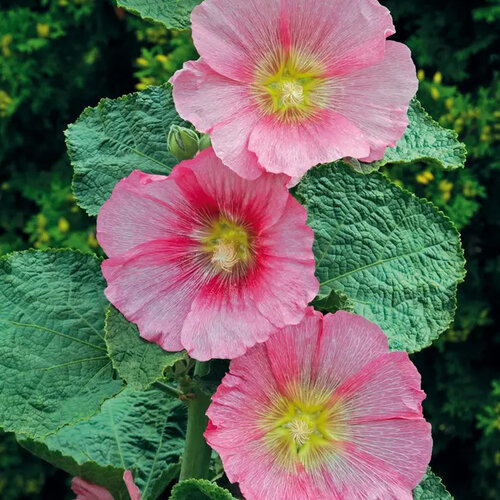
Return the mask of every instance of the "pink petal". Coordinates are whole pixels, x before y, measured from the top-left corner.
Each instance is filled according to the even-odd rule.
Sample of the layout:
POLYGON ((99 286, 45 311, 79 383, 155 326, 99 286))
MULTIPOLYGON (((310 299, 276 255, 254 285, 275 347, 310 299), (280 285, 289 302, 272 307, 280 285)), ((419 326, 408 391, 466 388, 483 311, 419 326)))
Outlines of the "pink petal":
POLYGON ((272 51, 279 48, 279 30, 281 11, 281 0, 253 0, 246 2, 230 2, 222 0, 206 0, 194 9, 191 16, 194 43, 202 58, 217 72, 229 78, 242 82, 247 82, 251 81, 256 62, 266 51, 272 51))
POLYGON ((110 199, 105 202, 98 215, 97 222, 97 237, 100 244, 109 257, 124 253, 145 242, 177 235, 182 228, 189 231, 193 228, 185 227, 186 222, 183 216, 186 204, 181 192, 174 182, 165 182, 168 177, 145 174, 139 171, 134 171, 128 177, 121 180, 114 189, 110 199))
MULTIPOLYGON (((176 169, 176 182, 184 188, 186 183, 179 180, 180 176, 184 177, 185 168, 191 170, 195 177, 189 182, 198 186, 197 192, 201 190, 209 197, 215 201, 220 210, 224 213, 232 215, 244 214, 246 220, 252 224, 259 232, 265 228, 274 224, 284 213, 286 204, 291 197, 284 187, 289 179, 285 176, 278 176, 266 174, 255 180, 251 183, 227 168, 216 155, 212 148, 208 148, 200 153, 195 159, 181 164, 181 168, 176 169)), ((305 219, 302 224, 305 226, 305 219)))
POLYGON ((124 481, 126 485, 128 492, 130 496, 130 500, 141 500, 141 494, 139 488, 135 485, 132 474, 129 470, 126 470, 123 476, 124 481))
POLYGON ((216 72, 243 83, 251 81, 257 64, 270 54, 276 54, 281 48, 285 51, 291 48, 306 54, 311 54, 330 67, 330 71, 340 74, 377 62, 383 57, 385 38, 394 32, 394 27, 388 10, 373 0, 331 0, 327 2, 313 2, 309 0, 258 0, 228 3, 222 0, 206 0, 194 9, 192 15, 193 38, 199 53, 216 72))
POLYGON ((370 154, 363 158, 355 155, 350 155, 365 161, 373 161, 382 157, 386 146, 393 147, 402 136, 408 124, 407 112, 411 98, 415 95, 418 85, 414 63, 412 62, 410 50, 403 44, 387 40, 385 57, 378 63, 338 78, 337 84, 341 86, 341 97, 334 99, 333 105, 334 109, 360 128, 370 144, 372 150, 370 154))
POLYGON ((300 50, 303 54, 311 54, 318 58, 323 64, 329 68, 329 74, 341 74, 348 73, 358 68, 373 64, 382 59, 385 49, 385 39, 395 32, 390 13, 387 9, 374 0, 336 0, 322 1, 300 0, 285 0, 283 14, 288 23, 290 36, 290 46, 300 50))
POLYGON ((114 500, 111 494, 105 488, 91 483, 79 477, 76 477, 72 479, 71 487, 73 491, 77 496, 74 500, 114 500))
POLYGON ((185 63, 183 69, 176 72, 171 81, 173 85, 173 96, 177 110, 182 117, 194 124, 197 129, 203 132, 208 132, 216 125, 239 113, 245 108, 251 109, 255 107, 250 100, 248 88, 215 72, 203 59, 196 61, 189 61, 185 63))
POLYGON ((350 423, 386 419, 420 417, 422 410, 421 402, 426 395, 420 389, 420 376, 414 365, 410 361, 406 352, 396 352, 385 354, 374 359, 347 380, 336 390, 335 395, 340 397, 345 404, 350 423))
POLYGON ((191 303, 204 279, 203 273, 192 265, 185 267, 183 257, 192 243, 188 240, 174 238, 146 243, 119 257, 113 257, 103 262, 102 270, 108 284, 105 293, 108 300, 120 310, 128 320, 137 323, 142 337, 158 344, 168 351, 179 351, 183 349, 180 337, 182 326, 191 306, 191 303))
POLYGON ((367 155, 369 151, 369 145, 360 129, 343 116, 329 110, 323 110, 317 115, 305 122, 281 122, 272 117, 263 117, 252 131, 248 146, 249 150, 255 152, 260 163, 266 166, 266 170, 275 173, 284 173, 292 177, 301 177, 308 169, 317 164, 331 162, 346 156, 358 157, 367 155))
POLYGON ((248 149, 249 138, 252 131, 259 119, 259 114, 255 111, 248 113, 240 113, 224 123, 219 124, 211 130, 210 134, 213 147, 219 158, 230 168, 239 175, 245 179, 253 180, 260 176, 265 171, 264 167, 260 164, 256 154, 248 149))
POLYGON ((388 353, 388 343, 387 338, 377 325, 360 316, 342 311, 332 314, 326 314, 323 319, 323 330, 319 342, 316 364, 316 378, 325 381, 333 391, 350 377, 356 374, 368 364, 371 360, 388 353), (331 370, 334 365, 335 370, 331 370))
POLYGON ((256 343, 265 341, 276 328, 261 314, 248 290, 241 286, 225 286, 216 278, 201 290, 192 304, 191 310, 184 323, 182 331, 182 344, 187 350, 189 355, 197 360, 204 361, 215 358, 224 358, 231 359, 243 354, 256 343))

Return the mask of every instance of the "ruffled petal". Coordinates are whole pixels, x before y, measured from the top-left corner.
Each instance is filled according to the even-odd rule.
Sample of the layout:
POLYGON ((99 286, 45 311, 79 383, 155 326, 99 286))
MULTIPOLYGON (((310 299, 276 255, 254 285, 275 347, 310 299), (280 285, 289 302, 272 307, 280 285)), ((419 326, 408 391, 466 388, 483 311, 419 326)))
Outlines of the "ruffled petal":
POLYGON ((340 77, 335 83, 341 87, 338 97, 334 96, 332 106, 334 110, 344 116, 361 130, 370 144, 371 154, 364 157, 351 155, 364 161, 373 161, 382 157, 386 147, 394 147, 403 134, 408 124, 407 112, 411 98, 415 95, 418 85, 415 66, 411 58, 410 50, 403 44, 387 40, 385 56, 379 63, 340 77))
MULTIPOLYGON (((237 216, 244 214, 245 221, 259 233, 283 217, 287 204, 291 198, 285 186, 288 180, 286 176, 265 174, 251 183, 226 167, 217 156, 212 148, 208 148, 200 153, 195 160, 184 162, 176 169, 175 178, 178 185, 185 191, 188 183, 192 186, 193 193, 205 192, 207 197, 214 200, 219 210, 224 214, 237 216), (189 178, 189 182, 185 181, 184 178, 189 178)), ((306 221, 301 219, 305 228, 306 221)))
POLYGON ((248 290, 243 286, 231 286, 226 283, 221 284, 219 278, 215 278, 200 291, 192 304, 191 310, 184 322, 182 330, 182 344, 187 350, 189 355, 197 360, 204 361, 215 358, 231 359, 242 355, 251 347, 257 343, 266 341, 275 329, 273 324, 260 313, 248 290))
POLYGON ((185 224, 183 216, 183 209, 186 205, 181 192, 173 182, 165 182, 168 177, 145 174, 139 171, 133 171, 129 177, 123 179, 118 183, 109 199, 105 202, 98 215, 97 222, 97 239, 107 255, 111 257, 128 251, 140 244, 157 239, 176 235, 185 224))
POLYGON ((79 477, 72 478, 71 488, 77 496, 74 500, 114 500, 112 496, 106 488, 93 484, 79 477))
POLYGON ((193 241, 180 237, 146 243, 121 256, 111 258, 103 262, 102 270, 108 284, 105 293, 109 301, 122 312, 127 319, 136 323, 143 338, 158 344, 168 351, 179 351, 184 348, 180 334, 186 317, 190 310, 192 301, 206 279, 203 267, 196 267, 196 260, 189 255, 190 250, 194 250, 193 241))
POLYGON ((176 108, 181 116, 195 125, 199 131, 208 132, 216 125, 227 120, 245 108, 251 108, 252 104, 248 95, 248 88, 239 83, 227 78, 212 70, 204 60, 200 59, 196 61, 189 61, 185 63, 183 69, 176 72, 171 81, 173 85, 173 96, 176 108))
POLYGON ((275 173, 284 173, 292 177, 301 177, 309 169, 316 164, 331 162, 347 156, 358 157, 366 156, 369 152, 369 145, 360 129, 346 118, 329 110, 323 110, 317 115, 305 122, 283 122, 269 116, 261 119, 252 131, 248 147, 251 151, 255 152, 260 163, 266 166, 267 171, 275 173))

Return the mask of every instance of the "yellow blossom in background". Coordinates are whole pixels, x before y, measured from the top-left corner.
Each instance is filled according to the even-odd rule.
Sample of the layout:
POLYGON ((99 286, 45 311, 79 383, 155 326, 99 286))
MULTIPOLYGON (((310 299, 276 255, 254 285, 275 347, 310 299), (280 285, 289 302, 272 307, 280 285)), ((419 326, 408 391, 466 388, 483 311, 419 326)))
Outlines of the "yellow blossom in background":
POLYGON ((97 248, 99 245, 94 233, 90 233, 88 236, 87 241, 88 245, 92 248, 97 248))
POLYGON ((441 193, 441 198, 442 196, 443 201, 448 202, 451 197, 451 192, 454 184, 444 178, 439 184, 438 188, 441 193))
POLYGON ((452 110, 453 108, 454 102, 453 98, 447 98, 445 101, 445 106, 447 110, 452 110))
POLYGON ((49 35, 50 29, 50 28, 49 24, 38 23, 36 29, 37 27, 37 33, 40 38, 45 38, 49 35))
POLYGON ((433 82, 437 84, 441 84, 442 82, 442 74, 439 72, 434 73, 433 82))
POLYGON ((10 46, 13 40, 13 36, 9 33, 4 35, 3 35, 1 39, 2 52, 5 57, 9 57, 11 54, 10 46))
POLYGON ((440 94, 439 90, 435 87, 433 87, 435 86, 431 87, 431 95, 434 100, 438 100, 440 98, 440 94))
POLYGON ((137 64, 143 67, 144 67, 148 66, 148 62, 145 58, 141 57, 139 58, 136 59, 137 64))
POLYGON ((0 116, 6 116, 7 112, 7 110, 11 104, 12 100, 8 94, 4 91, 0 90, 0 116))
POLYGON ((159 62, 163 64, 168 62, 168 57, 163 54, 159 54, 155 56, 155 59, 159 62))
POLYGON ((425 73, 423 69, 419 69, 417 73, 417 77, 419 81, 423 81, 425 78, 425 73))
POLYGON ((61 217, 58 222, 58 228, 60 232, 61 233, 63 234, 69 231, 70 225, 66 218, 62 217, 61 217))
POLYGON ((416 181, 421 184, 426 185, 435 178, 432 172, 428 171, 424 171, 416 176, 416 181))

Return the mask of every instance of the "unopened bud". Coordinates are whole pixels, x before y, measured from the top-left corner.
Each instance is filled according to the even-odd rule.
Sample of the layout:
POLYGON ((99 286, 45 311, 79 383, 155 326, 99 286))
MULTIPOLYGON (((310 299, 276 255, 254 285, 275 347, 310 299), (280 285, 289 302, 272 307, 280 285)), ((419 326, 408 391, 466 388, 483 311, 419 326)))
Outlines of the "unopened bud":
POLYGON ((202 134, 199 139, 199 151, 204 151, 202 150, 206 149, 211 146, 211 140, 209 135, 207 134, 202 134))
POLYGON ((199 147, 199 139, 197 133, 193 130, 175 125, 172 125, 167 138, 168 149, 171 154, 179 160, 185 160, 193 158, 198 153, 199 147))

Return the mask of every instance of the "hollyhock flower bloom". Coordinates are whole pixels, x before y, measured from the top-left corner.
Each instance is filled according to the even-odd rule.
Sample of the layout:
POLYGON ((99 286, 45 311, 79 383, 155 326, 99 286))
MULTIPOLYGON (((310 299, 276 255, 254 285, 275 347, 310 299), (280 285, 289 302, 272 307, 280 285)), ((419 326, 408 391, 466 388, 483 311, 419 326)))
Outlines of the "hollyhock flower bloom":
POLYGON ((172 79, 175 104, 181 116, 190 121, 202 132, 210 133, 214 149, 224 163, 245 178, 256 178, 264 171, 286 174, 296 179, 301 177, 311 166, 350 156, 367 162, 382 158, 386 147, 395 145, 408 124, 407 110, 418 85, 415 68, 408 48, 401 43, 385 40, 395 32, 390 12, 375 0, 206 0, 193 10, 191 18, 194 42, 201 57, 197 62, 189 61, 172 79))
MULTIPOLYGON (((77 496, 74 500, 114 500, 114 499, 107 489, 89 482, 79 477, 75 477, 72 481, 71 487, 73 491, 77 496)), ((135 484, 131 473, 128 469, 124 474, 123 478, 131 500, 141 500, 141 495, 137 486, 135 484)))
POLYGON ((324 316, 310 309, 302 323, 276 333, 266 343, 254 347, 243 356, 231 361, 230 369, 218 389, 207 412, 209 422, 205 435, 208 442, 220 455, 229 480, 238 483, 247 500, 412 500, 412 489, 420 482, 430 458, 432 445, 429 424, 423 419, 421 403, 425 395, 420 389, 420 376, 405 352, 388 352, 387 338, 376 325, 359 316, 344 312, 324 316))
POLYGON ((303 318, 308 304, 317 294, 319 286, 314 274, 315 266, 312 250, 313 232, 306 224, 306 211, 289 193, 286 187, 287 177, 267 174, 254 181, 244 180, 222 164, 210 147, 192 159, 178 164, 169 176, 150 175, 136 171, 118 183, 109 199, 101 209, 97 222, 97 237, 109 258, 101 266, 108 285, 105 296, 130 320, 137 323, 141 336, 171 352, 185 349, 195 359, 232 358, 242 354, 256 343, 265 341, 276 328, 299 323, 303 318))

